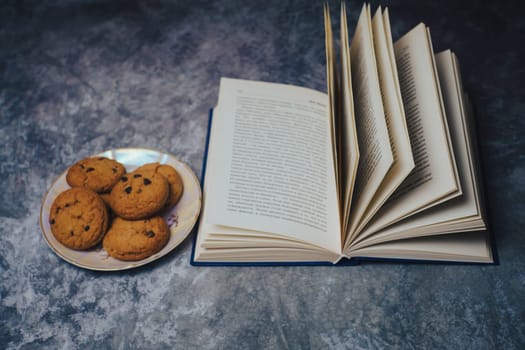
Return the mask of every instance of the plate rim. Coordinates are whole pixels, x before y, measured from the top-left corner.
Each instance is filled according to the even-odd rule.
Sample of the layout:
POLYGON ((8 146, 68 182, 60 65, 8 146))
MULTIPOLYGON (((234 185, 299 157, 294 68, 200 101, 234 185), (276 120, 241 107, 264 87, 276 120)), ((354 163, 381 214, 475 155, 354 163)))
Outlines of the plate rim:
POLYGON ((136 261, 130 261, 127 265, 120 267, 96 267, 84 264, 77 261, 66 256, 57 249, 50 241, 45 232, 43 221, 43 217, 44 205, 50 192, 62 176, 66 174, 70 166, 66 167, 52 182, 46 190, 41 200, 40 206, 39 221, 41 234, 44 238, 49 248, 63 260, 73 265, 84 269, 107 272, 114 271, 122 271, 146 265, 155 261, 167 255, 184 242, 192 232, 199 218, 202 208, 202 190, 200 181, 191 167, 185 162, 170 153, 151 148, 131 147, 124 147, 120 148, 113 148, 87 156, 81 159, 99 156, 106 153, 111 152, 127 151, 132 152, 141 152, 145 151, 167 156, 174 159, 185 168, 186 168, 197 186, 199 192, 197 200, 198 204, 196 213, 193 217, 190 227, 184 238, 178 243, 162 254, 160 251, 144 259, 136 261))

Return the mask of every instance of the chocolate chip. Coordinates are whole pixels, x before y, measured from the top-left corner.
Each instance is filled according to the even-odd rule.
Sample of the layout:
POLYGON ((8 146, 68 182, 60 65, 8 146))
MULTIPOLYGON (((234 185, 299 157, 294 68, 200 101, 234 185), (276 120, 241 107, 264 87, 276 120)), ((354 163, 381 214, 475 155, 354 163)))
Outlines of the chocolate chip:
POLYGON ((66 208, 70 206, 69 202, 68 204, 67 202, 65 205, 66 208))
POLYGON ((52 219, 48 222, 52 225, 55 224, 55 220, 53 219, 52 219))
POLYGON ((151 231, 147 231, 145 234, 147 237, 152 238, 156 235, 155 234, 154 232, 150 230, 151 231))
POLYGON ((69 236, 74 236, 74 232, 72 231, 71 230, 69 234, 71 235, 69 236))
POLYGON ((94 168, 90 167, 91 168, 87 168, 86 171, 87 172, 91 172, 95 170, 94 168))
POLYGON ((123 182, 129 181, 127 180, 129 179, 125 176, 123 176, 119 179, 123 182))
POLYGON ((103 160, 107 158, 104 157, 99 157, 98 160, 103 160))
POLYGON ((116 168, 112 168, 112 172, 115 173, 117 173, 117 169, 116 168))
POLYGON ((133 187, 130 186, 126 187, 124 191, 128 194, 131 193, 132 189, 132 188, 133 187))
POLYGON ((83 169, 85 168, 83 164, 79 164, 79 166, 82 170, 83 169))
POLYGON ((141 174, 134 174, 133 176, 134 178, 138 178, 142 176, 141 174))
POLYGON ((151 180, 150 180, 146 178, 145 177, 143 181, 144 185, 148 185, 151 184, 151 180))
POLYGON ((90 228, 89 224, 88 226, 87 224, 84 228, 84 231, 88 231, 90 228))

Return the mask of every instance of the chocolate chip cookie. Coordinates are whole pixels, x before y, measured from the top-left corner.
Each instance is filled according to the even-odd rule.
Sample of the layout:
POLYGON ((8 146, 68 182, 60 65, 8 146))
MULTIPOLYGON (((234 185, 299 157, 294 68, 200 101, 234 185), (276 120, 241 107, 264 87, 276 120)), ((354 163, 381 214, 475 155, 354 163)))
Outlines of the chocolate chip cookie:
POLYGON ((76 187, 65 191, 59 194, 52 204, 49 219, 50 226, 53 234, 58 241, 67 247, 78 250, 83 250, 91 248, 101 241, 108 228, 108 213, 104 203, 97 194, 90 190, 80 187, 76 187))
POLYGON ((149 163, 142 166, 135 170, 137 172, 144 172, 149 171, 163 175, 167 180, 169 184, 170 188, 170 193, 167 201, 163 209, 168 209, 176 205, 182 196, 183 192, 183 183, 182 179, 176 169, 171 166, 167 164, 153 163, 149 163))
POLYGON ((125 175, 124 174, 112 189, 109 202, 116 215, 129 220, 143 219, 153 215, 161 209, 165 204, 169 195, 169 184, 165 177, 157 173, 149 172, 140 172, 136 171, 125 175))
POLYGON ((69 168, 66 177, 68 184, 72 187, 84 187, 92 190, 98 193, 109 192, 112 188, 125 173, 126 171, 125 167, 120 163, 112 159, 104 157, 94 157, 90 158, 86 158, 79 161, 69 168))
POLYGON ((169 239, 169 229, 164 219, 160 216, 156 216, 151 218, 143 220, 126 220, 119 217, 115 218, 111 226, 103 240, 103 247, 110 256, 120 260, 132 261, 144 259, 154 254, 162 249, 167 243, 169 239))

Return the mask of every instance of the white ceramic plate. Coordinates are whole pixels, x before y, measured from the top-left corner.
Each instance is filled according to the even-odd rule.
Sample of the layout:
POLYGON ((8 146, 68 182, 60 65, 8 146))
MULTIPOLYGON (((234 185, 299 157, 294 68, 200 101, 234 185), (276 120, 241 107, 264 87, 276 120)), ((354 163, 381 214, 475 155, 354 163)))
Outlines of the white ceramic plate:
POLYGON ((146 163, 158 162, 162 164, 167 164, 175 168, 183 180, 184 190, 181 199, 173 209, 164 215, 171 233, 169 242, 161 251, 143 260, 131 262, 111 258, 100 245, 90 250, 84 251, 79 251, 68 248, 58 242, 52 233, 48 219, 50 209, 55 198, 62 192, 70 188, 66 181, 67 170, 58 177, 47 192, 42 202, 40 214, 40 224, 43 235, 50 248, 59 256, 70 263, 83 268, 101 271, 112 271, 129 269, 143 265, 156 260, 167 254, 175 248, 188 236, 195 224, 200 213, 202 197, 200 183, 190 167, 173 156, 169 154, 153 150, 133 148, 111 150, 95 155, 114 159, 123 164, 129 172, 146 163))

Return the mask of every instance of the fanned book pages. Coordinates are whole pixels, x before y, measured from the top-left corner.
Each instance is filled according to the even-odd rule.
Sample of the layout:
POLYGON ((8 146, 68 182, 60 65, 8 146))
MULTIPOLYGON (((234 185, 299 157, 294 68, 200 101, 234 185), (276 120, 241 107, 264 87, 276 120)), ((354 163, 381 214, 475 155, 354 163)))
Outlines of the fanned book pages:
POLYGON ((291 85, 225 78, 221 78, 218 101, 211 117, 203 186, 204 202, 191 261, 195 265, 232 264, 331 264, 362 259, 396 259, 491 263, 493 258, 483 203, 482 189, 471 110, 462 86, 457 57, 449 50, 434 54, 429 30, 422 22, 393 43, 388 9, 377 8, 373 15, 368 4, 363 5, 353 37, 349 38, 345 3, 341 6, 340 49, 335 49, 328 6, 324 9, 328 93, 291 85))

